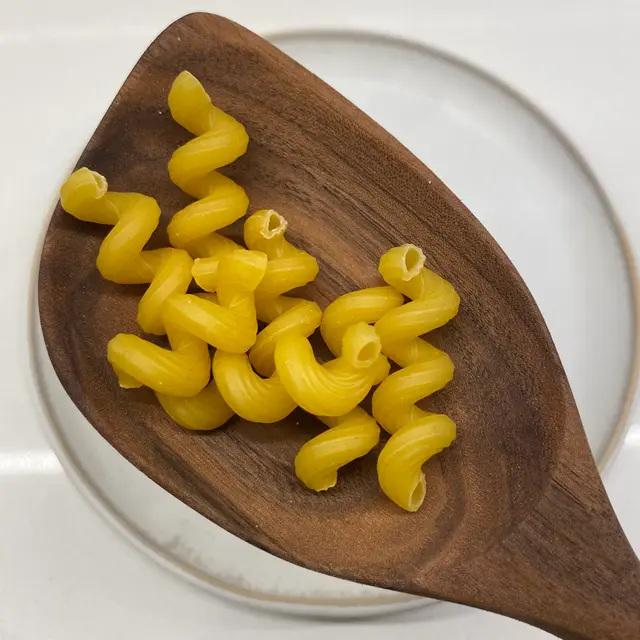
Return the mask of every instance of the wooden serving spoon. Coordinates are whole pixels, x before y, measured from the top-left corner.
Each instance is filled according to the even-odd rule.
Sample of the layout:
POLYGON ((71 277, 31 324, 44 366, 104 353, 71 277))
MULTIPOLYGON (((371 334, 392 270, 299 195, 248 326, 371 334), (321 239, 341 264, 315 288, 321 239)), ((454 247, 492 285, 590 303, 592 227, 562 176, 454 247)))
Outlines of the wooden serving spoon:
POLYGON ((324 427, 302 412, 277 425, 250 424, 238 419, 218 431, 200 435, 177 427, 161 410, 150 392, 120 390, 105 356, 107 341, 119 331, 137 331, 134 319, 141 288, 114 285, 101 279, 94 264, 105 229, 78 221, 56 208, 44 243, 39 282, 39 306, 44 337, 55 369, 68 394, 96 429, 120 452, 157 483, 224 529, 275 555, 311 569, 371 585, 471 605, 520 619, 566 639, 640 639, 640 566, 613 513, 591 455, 570 388, 545 323, 522 279, 489 234, 437 177, 396 140, 335 91, 263 39, 224 18, 194 13, 171 25, 144 53, 112 104, 78 162, 107 176, 112 190, 144 192, 159 199, 165 221, 190 200, 167 179, 169 154, 191 137, 171 120, 166 104, 169 88, 177 73, 186 68, 203 81, 216 104, 245 124, 251 139, 249 151, 228 173, 248 190, 252 209, 275 208, 290 220, 291 241, 318 257, 322 273, 307 294, 322 304, 349 290, 379 284, 376 267, 379 256, 391 246, 412 241, 426 250, 429 265, 453 283, 463 299, 459 316, 445 328, 431 335, 435 344, 449 352, 457 367, 454 383, 430 400, 431 409, 448 413, 458 425, 458 443, 426 465, 428 496, 418 514, 404 513, 382 495, 377 484, 374 455, 344 469, 337 488, 319 495, 300 486, 293 473, 293 459, 300 446, 324 427))

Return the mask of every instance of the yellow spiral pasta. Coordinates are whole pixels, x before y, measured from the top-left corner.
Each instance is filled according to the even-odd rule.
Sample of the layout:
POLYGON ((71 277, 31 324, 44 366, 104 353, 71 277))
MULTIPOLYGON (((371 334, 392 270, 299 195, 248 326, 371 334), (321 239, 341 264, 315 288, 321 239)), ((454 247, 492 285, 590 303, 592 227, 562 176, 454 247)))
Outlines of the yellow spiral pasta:
POLYGON ((109 192, 107 180, 98 173, 82 167, 71 175, 61 188, 61 202, 63 209, 79 220, 114 226, 102 243, 98 254, 97 263, 98 270, 105 279, 121 284, 151 284, 139 303, 137 319, 139 325, 145 332, 160 335, 165 333, 161 312, 167 298, 176 293, 185 293, 191 281, 192 261, 186 251, 170 248, 151 250, 143 249, 159 223, 160 209, 156 201, 151 197, 135 193, 109 192))
MULTIPOLYGON (((318 417, 330 429, 305 443, 297 455, 295 461, 296 475, 307 487, 317 491, 325 490, 336 485, 338 469, 359 457, 366 455, 378 443, 380 431, 376 421, 361 408, 357 407, 342 417, 318 417)), ((389 286, 364 289, 343 295, 328 305, 323 314, 321 326, 322 337, 334 355, 339 356, 342 352, 342 341, 348 327, 359 322, 373 323, 380 319, 386 312, 403 304, 405 298, 397 290, 389 286)))
MULTIPOLYGON (((79 220, 115 225, 102 243, 97 263, 103 277, 121 284, 151 283, 141 300, 138 309, 138 323, 145 332, 161 335, 167 332, 163 316, 164 303, 173 295, 185 293, 190 283, 193 261, 185 250, 170 248, 147 251, 142 249, 158 224, 160 211, 156 201, 140 194, 109 192, 106 179, 98 173, 83 168, 74 172, 61 188, 61 200, 63 208, 79 220)), ((206 344, 174 328, 169 337, 174 353, 158 349, 156 360, 139 364, 142 368, 142 380, 155 380, 154 387, 160 403, 176 422, 188 428, 206 429, 221 426, 233 413, 223 401, 213 381, 202 391, 209 380, 211 362, 206 344), (163 388, 169 388, 191 398, 172 397, 161 392, 163 388)), ((110 347, 114 368, 121 385, 126 388, 140 387, 143 383, 127 368, 120 368, 118 357, 132 348, 128 357, 136 358, 140 337, 121 335, 110 347)))
POLYGON ((383 286, 359 290, 342 295, 327 306, 324 312, 320 329, 324 341, 335 356, 340 356, 342 349, 342 342, 344 334, 349 326, 358 322, 375 323, 390 310, 400 306, 404 303, 404 297, 399 291, 390 286, 383 286))
POLYGON ((408 511, 416 511, 425 499, 426 487, 422 465, 431 457, 452 443, 456 434, 455 424, 445 415, 434 415, 420 409, 415 403, 445 386, 453 378, 453 364, 447 355, 418 337, 448 322, 458 311, 459 297, 450 283, 424 267, 425 258, 423 252, 413 245, 404 245, 390 250, 380 260, 379 270, 385 281, 413 301, 386 313, 375 325, 381 340, 383 352, 403 368, 387 377, 374 392, 372 404, 373 415, 380 425, 392 435, 380 454, 377 467, 380 485, 385 494, 399 506, 408 511))
POLYGON ((194 257, 220 256, 240 246, 216 233, 220 229, 229 225, 245 215, 248 205, 248 199, 243 189, 233 181, 217 171, 235 160, 246 152, 249 139, 244 127, 232 117, 213 105, 209 96, 199 81, 189 71, 182 71, 174 81, 168 97, 169 109, 174 120, 196 137, 175 151, 170 159, 168 167, 171 180, 179 187, 197 200, 174 215, 167 229, 171 244, 175 247, 187 249, 194 257))
POLYGON ((244 227, 244 240, 249 249, 265 252, 268 258, 267 270, 255 293, 257 315, 260 320, 269 324, 258 335, 256 342, 249 355, 252 364, 256 371, 264 376, 270 376, 275 372, 274 357, 275 345, 281 337, 292 333, 306 337, 310 336, 319 326, 322 316, 322 312, 316 303, 299 298, 282 295, 291 290, 305 285, 314 280, 319 271, 316 259, 306 252, 296 248, 286 240, 285 234, 288 224, 282 216, 273 210, 260 210, 251 215, 246 221, 244 227))
POLYGON ((318 363, 308 339, 301 335, 291 334, 284 336, 276 343, 275 358, 276 371, 289 394, 300 407, 317 416, 342 416, 356 407, 365 397, 374 384, 379 384, 389 373, 389 363, 386 357, 382 355, 380 339, 374 328, 362 322, 349 326, 345 333, 343 339, 341 356, 322 365, 318 363))
POLYGON ((210 363, 207 344, 235 353, 244 353, 255 341, 257 327, 253 291, 265 273, 267 260, 263 253, 251 251, 237 251, 224 258, 219 267, 224 276, 219 289, 216 302, 203 296, 184 294, 173 295, 165 302, 162 316, 172 350, 165 349, 134 335, 119 334, 108 343, 108 357, 123 387, 147 386, 162 394, 183 397, 190 397, 200 392, 209 381, 210 363))
POLYGON ((344 416, 319 418, 329 429, 310 440, 302 446, 295 459, 295 475, 309 488, 316 491, 323 491, 335 486, 338 478, 338 471, 341 467, 366 454, 379 443, 380 430, 374 419, 363 408, 357 407, 344 416))
POLYGON ((172 418, 176 423, 190 430, 213 430, 225 424, 234 414, 233 410, 227 405, 219 391, 213 379, 201 392, 192 397, 179 397, 158 393, 156 395, 162 407, 172 418))
MULTIPOLYGON (((294 334, 304 337, 311 335, 320 324, 322 312, 316 303, 296 298, 287 298, 285 304, 280 306, 281 293, 314 279, 318 272, 317 262, 309 254, 294 247, 284 238, 287 224, 283 217, 271 210, 262 210, 251 215, 245 223, 245 241, 249 249, 263 251, 268 258, 265 275, 256 290, 256 305, 274 312, 270 314, 263 313, 262 318, 271 318, 270 322, 259 334, 248 356, 244 354, 234 354, 221 350, 216 351, 213 362, 214 377, 224 399, 237 414, 250 421, 269 423, 281 420, 291 413, 297 405, 286 390, 275 371, 274 358, 275 344, 285 336, 294 334), (283 313, 276 315, 274 309, 284 309, 283 313)), ((213 280, 208 286, 222 286, 213 280)), ((200 264, 209 262, 201 259, 200 264)))
MULTIPOLYGON (((182 397, 156 392, 156 397, 163 408, 177 424, 191 430, 212 430, 224 425, 234 414, 233 410, 228 406, 222 397, 213 378, 208 385, 200 392, 194 396, 182 397)), ((202 293, 197 296, 217 304, 218 300, 217 294, 202 293)))
POLYGON ((192 271, 193 278, 200 287, 206 292, 215 292, 217 287, 218 277, 218 269, 221 259, 233 252, 239 250, 245 250, 242 246, 230 239, 217 233, 213 233, 189 245, 189 253, 195 258, 192 271))
MULTIPOLYGON (((286 239, 285 234, 288 224, 286 220, 274 210, 259 210, 248 218, 244 226, 244 239, 246 246, 250 249, 264 252, 268 257, 267 271, 255 294, 256 309, 259 320, 268 324, 300 303, 302 299, 281 295, 291 290, 305 285, 314 280, 319 271, 317 260, 306 252, 295 247, 286 239)), ((194 278, 199 286, 206 291, 215 291, 217 286, 220 255, 239 247, 234 242, 219 236, 215 240, 217 255, 195 260, 193 272, 194 278)))
POLYGON ((172 296, 165 304, 164 315, 165 322, 178 325, 216 348, 233 353, 245 353, 255 342, 258 328, 254 298, 254 291, 266 271, 267 259, 265 253, 243 250, 231 253, 221 260, 219 270, 221 281, 217 289, 218 304, 202 296, 189 294, 172 296))
POLYGON ((421 419, 409 423, 394 434, 384 446, 378 458, 377 471, 380 485, 383 491, 395 504, 409 512, 415 512, 420 508, 426 495, 426 483, 424 474, 421 469, 427 460, 452 444, 456 436, 455 423, 445 415, 439 414, 429 415, 425 413, 421 419))
POLYGON ((241 417, 252 422, 272 423, 282 420, 292 412, 297 406, 275 374, 267 379, 260 377, 253 369, 246 354, 234 354, 217 350, 213 359, 213 375, 219 390, 226 403, 241 417))

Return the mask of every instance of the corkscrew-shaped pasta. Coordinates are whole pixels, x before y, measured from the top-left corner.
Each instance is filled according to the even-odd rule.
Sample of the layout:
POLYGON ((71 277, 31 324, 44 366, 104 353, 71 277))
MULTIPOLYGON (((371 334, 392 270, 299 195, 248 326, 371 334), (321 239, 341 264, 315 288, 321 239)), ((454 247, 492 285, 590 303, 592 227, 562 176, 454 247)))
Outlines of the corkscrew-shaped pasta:
POLYGON ((113 226, 101 244, 97 259, 97 268, 105 279, 121 284, 151 284, 139 303, 137 319, 138 323, 145 332, 160 335, 165 333, 161 315, 166 298, 177 293, 185 293, 191 281, 192 260, 186 251, 170 248, 151 250, 143 249, 159 223, 160 209, 156 201, 151 197, 136 193, 109 192, 107 180, 101 175, 86 168, 80 168, 71 175, 61 188, 61 202, 63 209, 79 220, 113 226))
POLYGON ((344 416, 319 418, 329 429, 310 440, 302 446, 295 459, 295 471, 298 478, 309 488, 316 491, 323 491, 335 486, 338 478, 338 471, 341 467, 366 454, 379 443, 380 430, 375 420, 363 408, 357 407, 344 416))
MULTIPOLYGON (((317 491, 325 490, 336 485, 338 469, 359 457, 365 456, 378 442, 380 430, 375 420, 359 406, 346 415, 332 418, 320 417, 321 421, 328 426, 329 430, 315 437, 303 445, 295 460, 296 475, 308 487, 317 491)), ((403 304, 404 296, 391 286, 364 289, 343 295, 328 305, 323 314, 321 326, 321 332, 325 342, 336 357, 342 354, 342 341, 348 327, 359 322, 373 323, 380 319, 386 312, 403 304)))
POLYGON ((174 120, 196 137, 175 151, 170 159, 168 167, 171 180, 179 187, 197 200, 174 215, 167 229, 170 241, 174 247, 183 248, 196 257, 216 256, 218 257, 240 246, 216 233, 220 229, 229 225, 245 215, 248 205, 248 199, 243 189, 233 181, 217 171, 235 160, 246 152, 249 139, 244 127, 232 117, 213 105, 209 96, 200 82, 189 71, 182 71, 174 81, 168 99, 169 109, 174 120))
MULTIPOLYGON (((213 378, 201 392, 194 396, 188 397, 173 396, 156 392, 156 396, 163 408, 177 424, 191 430, 213 430, 225 424, 234 414, 233 410, 227 405, 219 391, 213 378)), ((216 294, 206 293, 196 294, 206 300, 217 303, 218 299, 216 294)))
MULTIPOLYGON (((249 249, 265 252, 269 260, 267 271, 255 294, 257 314, 260 322, 269 323, 300 303, 302 299, 283 295, 291 290, 305 285, 314 280, 318 273, 319 269, 316 259, 306 252, 294 247, 284 236, 289 223, 274 210, 258 210, 247 219, 244 226, 244 241, 249 249)), ((194 263, 193 275, 198 285, 206 291, 215 291, 217 286, 219 255, 198 259, 194 263)), ((223 243, 216 240, 218 251, 231 251, 231 241, 225 238, 223 243)))
POLYGON ((292 334, 284 336, 276 343, 275 358, 276 371, 289 394, 298 405, 310 413, 319 416, 342 416, 356 407, 364 398, 374 384, 379 384, 389 373, 389 363, 386 357, 382 355, 380 339, 374 328, 363 322, 349 326, 345 333, 343 339, 341 356, 322 365, 318 363, 308 339, 303 336, 292 334))
POLYGON ((421 469, 425 462, 451 444, 456 436, 456 425, 448 416, 441 414, 429 415, 425 413, 421 419, 409 423, 394 434, 384 446, 378 458, 377 468, 379 483, 384 493, 401 508, 411 512, 417 511, 423 503, 426 493, 426 483, 424 474, 421 469))
MULTIPOLYGON (((138 323, 145 332, 161 335, 166 333, 162 311, 168 298, 186 292, 190 282, 193 262, 188 253, 180 249, 169 248, 147 251, 142 249, 158 224, 160 211, 154 199, 139 194, 110 192, 105 178, 98 173, 83 168, 74 172, 61 188, 61 201, 64 209, 80 220, 115 225, 102 244, 97 263, 103 277, 121 284, 151 283, 138 306, 138 323)), ((156 361, 139 363, 143 370, 142 380, 155 379, 156 394, 161 405, 176 422, 188 428, 197 429, 215 428, 228 420, 232 413, 222 399, 213 381, 202 391, 209 380, 211 363, 206 343, 194 340, 176 327, 169 337, 175 352, 159 351, 156 361), (185 398, 170 396, 159 391, 166 388, 193 397, 185 398)), ((113 365, 122 387, 130 388, 142 386, 142 381, 119 368, 117 354, 113 365)), ((125 352, 131 344, 135 352, 141 339, 134 336, 121 336, 110 348, 125 352)))
POLYGON ((213 430, 223 425, 233 416, 234 412, 225 402, 213 379, 200 393, 191 397, 182 397, 172 396, 155 392, 159 402, 168 415, 178 424, 190 430, 213 430))
MULTIPOLYGON (((174 246, 186 249, 195 257, 216 256, 216 268, 221 259, 240 249, 239 245, 215 232, 243 216, 248 206, 248 200, 242 188, 215 170, 232 162, 246 151, 248 138, 242 125, 212 105, 210 98, 198 80, 188 72, 183 72, 174 81, 168 100, 171 113, 176 121, 197 137, 176 151, 169 162, 169 174, 174 183, 198 200, 175 214, 168 227, 169 239, 174 246)), ((249 308, 249 297, 240 290, 236 296, 228 291, 223 293, 224 304, 220 304, 217 298, 205 295, 182 297, 174 301, 167 313, 170 325, 183 339, 195 338, 194 343, 201 349, 206 347, 206 341, 217 343, 220 331, 229 330, 229 322, 235 314, 241 318, 241 341, 235 343, 235 348, 242 349, 253 337, 253 307, 249 308), (231 310, 225 318, 221 312, 222 307, 231 310), (186 326, 195 333, 191 334, 182 331, 186 326), (193 313, 192 323, 187 317, 193 313)), ((214 429, 225 423, 233 413, 220 394, 213 379, 205 388, 194 396, 182 397, 156 391, 160 403, 176 422, 189 429, 214 429)), ((150 355, 151 359, 166 355, 154 350, 150 355)), ((149 348, 137 343, 133 345, 143 353, 149 348)), ((178 356, 185 345, 181 341, 175 351, 178 356)), ((128 376, 123 371, 119 371, 121 379, 128 376)), ((193 384, 199 386, 202 377, 193 384)), ((117 342, 112 347, 112 352, 118 346, 117 342)), ((178 389, 169 385, 172 392, 178 389)))
POLYGON ((173 420, 190 429, 214 429, 225 423, 235 412, 247 420, 269 423, 283 419, 298 405, 318 417, 329 429, 303 445, 295 459, 296 476, 309 487, 319 492, 336 485, 339 468, 368 452, 378 443, 380 431, 376 420, 392 435, 378 458, 378 476, 383 491, 402 508, 415 512, 424 499, 426 488, 422 464, 455 440, 455 425, 447 416, 425 413, 416 403, 446 385, 454 374, 450 357, 418 337, 450 320, 457 313, 459 299, 451 284, 425 268, 423 251, 410 244, 390 250, 381 259, 379 269, 388 286, 371 288, 342 296, 322 312, 316 303, 284 294, 313 280, 318 272, 317 260, 285 239, 287 222, 273 210, 259 210, 246 221, 244 232, 245 248, 217 232, 245 215, 249 203, 244 189, 218 171, 245 153, 249 139, 243 125, 213 105, 201 83, 186 70, 175 79, 167 101, 174 120, 196 137, 173 153, 168 166, 171 181, 197 200, 174 215, 167 229, 172 248, 149 250, 143 249, 160 222, 160 210, 155 200, 142 194, 110 192, 105 178, 85 167, 74 172, 61 189, 62 207, 77 219, 113 226, 100 247, 96 265, 103 277, 119 284, 149 284, 139 305, 137 319, 144 332, 168 336, 169 350, 134 335, 119 334, 108 343, 108 358, 123 388, 150 387, 173 420), (308 338, 318 326, 335 359, 322 365, 317 362, 308 338), (376 384, 380 384, 373 397, 373 418, 357 405, 376 384), (208 294, 187 294, 192 277, 208 294), (389 357, 403 368, 389 377, 389 357), (208 345, 217 348, 212 364, 208 345), (268 325, 258 334, 258 319, 268 325))
POLYGON ((189 245, 189 253, 195 258, 192 273, 194 279, 199 286, 206 292, 215 292, 217 287, 218 277, 218 268, 221 260, 234 251, 246 249, 231 239, 216 233, 213 233, 189 245))
MULTIPOLYGON (((285 307, 278 307, 281 294, 314 278, 318 271, 317 263, 309 254, 294 247, 283 237, 288 223, 275 211, 263 210, 252 214, 245 223, 245 241, 249 249, 263 251, 268 258, 265 276, 256 289, 256 299, 261 301, 263 309, 286 308, 282 313, 274 317, 264 313, 262 317, 273 318, 259 334, 248 356, 244 354, 233 354, 220 350, 215 353, 213 364, 214 377, 222 395, 229 406, 239 415, 247 420, 268 423, 279 421, 291 413, 297 405, 286 390, 275 371, 274 354, 276 343, 285 336, 294 334, 304 337, 311 335, 320 324, 322 313, 317 303, 295 298, 288 298, 285 307)), ((196 261, 206 264, 209 260, 196 261)))
POLYGON ((375 323, 390 310, 400 306, 405 302, 402 294, 390 285, 359 290, 342 295, 327 306, 324 312, 320 329, 324 341, 335 356, 340 356, 344 334, 349 326, 358 322, 375 323))
POLYGON ((234 354, 217 350, 213 359, 213 375, 222 396, 227 404, 241 417, 252 422, 272 423, 283 419, 291 413, 297 406, 284 387, 276 373, 267 379, 258 376, 253 369, 246 354, 234 354))
POLYGON ((413 301, 385 313, 375 326, 381 340, 383 352, 403 368, 387 377, 374 392, 372 404, 373 415, 382 427, 392 435, 378 458, 378 477, 383 492, 399 506, 408 511, 416 511, 424 501, 426 486, 422 465, 430 458, 451 444, 456 434, 455 424, 446 416, 431 414, 420 409, 415 403, 445 386, 453 378, 453 364, 447 355, 418 337, 447 322, 456 315, 460 299, 450 283, 424 267, 425 257, 421 250, 413 245, 404 245, 390 250, 380 260, 379 270, 384 280, 413 301))
POLYGON ((244 227, 244 239, 248 248, 266 253, 270 261, 264 278, 256 290, 256 306, 258 317, 262 322, 269 323, 300 304, 301 299, 283 295, 291 290, 305 285, 314 280, 319 271, 316 259, 306 252, 295 247, 284 237, 288 224, 286 220, 274 210, 260 210, 248 218, 244 227))
POLYGON ((221 260, 219 270, 221 281, 217 289, 217 303, 198 295, 189 294, 172 296, 166 303, 164 311, 165 323, 176 324, 217 349, 234 353, 245 353, 255 342, 258 328, 254 298, 254 290, 266 271, 267 259, 265 254, 255 251, 240 250, 229 254, 221 260))
POLYGON ((379 271, 385 281, 412 301, 388 312, 374 325, 383 345, 383 353, 402 367, 420 361, 420 351, 427 342, 417 337, 445 324, 457 314, 460 300, 457 293, 451 284, 433 272, 424 267, 425 257, 421 249, 410 243, 390 250, 381 257, 379 264, 379 271))
POLYGON ((264 376, 270 376, 275 371, 274 358, 275 345, 282 336, 294 333, 306 337, 310 336, 319 326, 323 313, 315 302, 283 295, 291 290, 305 285, 314 280, 318 273, 319 269, 316 259, 306 252, 295 247, 287 241, 285 234, 288 224, 282 216, 273 210, 260 210, 251 215, 246 221, 244 227, 244 240, 249 249, 265 252, 268 258, 267 270, 263 279, 256 289, 256 311, 260 320, 269 324, 258 335, 256 342, 249 355, 252 364, 256 371, 264 376))
POLYGON ((263 253, 252 251, 237 251, 224 258, 219 266, 223 276, 217 295, 218 302, 193 294, 175 294, 165 302, 162 316, 171 348, 165 349, 134 335, 119 334, 108 343, 108 357, 122 385, 128 387, 147 386, 162 394, 189 398, 200 392, 208 382, 210 363, 207 344, 235 353, 244 353, 255 341, 257 329, 253 292, 264 275, 267 259, 263 253))

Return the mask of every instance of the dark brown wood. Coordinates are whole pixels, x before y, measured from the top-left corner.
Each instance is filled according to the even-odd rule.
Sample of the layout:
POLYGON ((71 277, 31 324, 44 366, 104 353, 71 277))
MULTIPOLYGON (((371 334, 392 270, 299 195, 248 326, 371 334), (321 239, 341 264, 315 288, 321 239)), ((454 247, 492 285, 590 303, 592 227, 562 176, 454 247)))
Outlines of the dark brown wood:
POLYGON ((379 284, 376 267, 379 256, 392 245, 411 241, 425 248, 429 265, 455 284, 463 302, 458 318, 432 336, 435 343, 449 352, 457 367, 454 383, 428 401, 431 409, 446 411, 459 425, 458 443, 425 466, 429 493, 423 509, 407 515, 382 496, 376 481, 374 455, 341 471, 340 487, 318 495, 305 489, 295 480, 292 463, 299 446, 323 427, 300 411, 276 426, 237 421, 211 434, 193 434, 174 425, 147 391, 121 391, 105 357, 107 340, 120 331, 138 332, 133 318, 142 289, 103 282, 94 265, 104 228, 75 221, 57 206, 44 244, 39 281, 39 303, 44 336, 55 369, 69 395, 95 428, 119 451, 157 483, 214 522, 251 543, 287 560, 343 578, 490 609, 528 622, 565 638, 630 640, 640 638, 640 574, 637 559, 621 531, 598 476, 563 369, 541 315, 519 275, 488 233, 438 178, 399 143, 344 98, 264 40, 228 20, 206 14, 192 14, 171 25, 143 55, 112 104, 78 162, 105 174, 112 189, 147 193, 160 200, 164 222, 190 199, 168 181, 166 165, 171 152, 191 137, 172 121, 165 105, 170 84, 178 72, 187 68, 203 81, 216 103, 244 123, 251 137, 250 151, 227 172, 247 189, 253 208, 274 208, 288 217, 292 241, 319 258, 322 273, 307 293, 322 304, 349 290, 379 284))

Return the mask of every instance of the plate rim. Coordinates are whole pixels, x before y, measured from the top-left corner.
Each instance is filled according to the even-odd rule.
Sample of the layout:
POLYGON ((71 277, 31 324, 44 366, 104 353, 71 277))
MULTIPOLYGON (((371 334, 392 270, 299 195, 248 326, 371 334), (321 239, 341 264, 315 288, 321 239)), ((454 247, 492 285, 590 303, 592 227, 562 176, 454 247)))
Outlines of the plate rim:
MULTIPOLYGON (((38 421, 48 441, 76 489, 112 528, 145 556, 173 574, 215 595, 258 608, 300 615, 337 617, 369 617, 403 611, 428 605, 432 601, 406 594, 393 594, 364 599, 355 597, 339 598, 266 594, 239 587, 182 562, 164 550, 129 523, 86 475, 58 429, 43 388, 37 364, 39 341, 43 341, 37 298, 38 269, 45 237, 50 221, 50 215, 44 219, 37 239, 29 276, 27 319, 29 391, 34 400, 38 421)), ((613 464, 623 444, 625 435, 630 425, 629 419, 638 395, 638 380, 640 372, 640 278, 628 235, 606 191, 578 147, 557 123, 531 99, 494 74, 459 56, 413 38, 372 29, 328 28, 296 28, 269 30, 261 35, 278 46, 279 41, 297 38, 333 38, 403 47, 444 61, 475 75, 517 102, 558 140, 595 190, 596 195, 611 222, 623 256, 630 287, 633 319, 632 325, 633 339, 632 360, 616 422, 602 454, 597 462, 599 471, 604 474, 613 464)), ((58 200, 57 192, 48 211, 53 211, 58 200)))

